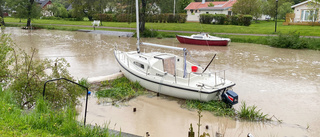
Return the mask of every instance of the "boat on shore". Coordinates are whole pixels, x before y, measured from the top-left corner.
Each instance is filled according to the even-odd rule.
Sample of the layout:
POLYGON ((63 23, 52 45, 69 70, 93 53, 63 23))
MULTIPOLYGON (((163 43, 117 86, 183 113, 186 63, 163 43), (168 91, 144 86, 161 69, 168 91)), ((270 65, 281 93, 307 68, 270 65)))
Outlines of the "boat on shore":
MULTIPOLYGON (((231 105, 238 103, 238 95, 232 91, 232 87, 236 84, 233 82, 225 79, 225 70, 219 72, 213 73, 206 71, 214 59, 216 55, 211 59, 208 65, 204 68, 199 65, 187 61, 187 54, 188 52, 186 48, 175 47, 150 43, 140 42, 139 33, 139 15, 137 10, 136 12, 137 20, 137 51, 130 51, 128 52, 120 51, 116 46, 114 52, 115 58, 119 65, 121 72, 131 81, 138 81, 140 85, 149 90, 162 94, 174 97, 191 100, 209 101, 214 100, 222 100, 231 105), (164 48, 181 51, 183 56, 180 56, 169 53, 154 52, 144 53, 140 52, 140 45, 145 45, 160 48, 164 48), (219 76, 223 75, 223 77, 219 76)), ((136 9, 138 10, 138 1, 136 0, 136 9)))
POLYGON ((190 36, 176 35, 176 37, 180 43, 189 44, 200 45, 217 46, 227 46, 232 41, 228 38, 224 38, 208 35, 210 34, 205 33, 202 33, 198 34, 194 34, 190 36))

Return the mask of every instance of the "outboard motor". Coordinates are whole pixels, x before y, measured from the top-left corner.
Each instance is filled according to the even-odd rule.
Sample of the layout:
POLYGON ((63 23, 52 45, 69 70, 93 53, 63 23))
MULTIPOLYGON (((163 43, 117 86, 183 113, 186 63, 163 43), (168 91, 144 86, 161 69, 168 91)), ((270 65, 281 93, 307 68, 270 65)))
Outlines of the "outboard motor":
POLYGON ((233 92, 235 91, 229 90, 226 92, 222 93, 221 97, 223 101, 227 104, 231 105, 231 106, 238 103, 238 97, 237 93, 233 92))

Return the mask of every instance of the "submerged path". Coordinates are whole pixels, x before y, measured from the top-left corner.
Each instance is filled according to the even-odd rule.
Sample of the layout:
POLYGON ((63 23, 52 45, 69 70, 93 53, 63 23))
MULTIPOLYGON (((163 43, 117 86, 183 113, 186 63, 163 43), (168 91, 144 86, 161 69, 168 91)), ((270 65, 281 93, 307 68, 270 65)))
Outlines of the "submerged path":
MULTIPOLYGON (((252 36, 276 36, 278 35, 270 34, 252 34, 236 33, 215 33, 213 34, 226 35, 235 35, 252 36)), ((32 25, 44 25, 61 26, 74 26, 81 27, 92 28, 92 30, 94 29, 93 26, 85 25, 74 25, 58 24, 36 24, 36 23, 32 25)), ((136 28, 130 28, 116 27, 100 26, 99 27, 95 27, 96 29, 100 28, 108 29, 125 30, 136 30, 136 28)), ((192 34, 199 33, 201 32, 193 31, 184 31, 168 30, 156 30, 162 32, 180 33, 188 33, 192 34)), ((312 38, 320 38, 320 36, 301 36, 299 37, 312 38)), ((17 24, 26 24, 24 23, 8 22, 6 23, 17 24)), ((101 32, 103 30, 100 30, 100 34, 101 32)), ((81 31, 83 31, 82 29, 81 31)), ((98 30, 94 30, 96 31, 98 30)))

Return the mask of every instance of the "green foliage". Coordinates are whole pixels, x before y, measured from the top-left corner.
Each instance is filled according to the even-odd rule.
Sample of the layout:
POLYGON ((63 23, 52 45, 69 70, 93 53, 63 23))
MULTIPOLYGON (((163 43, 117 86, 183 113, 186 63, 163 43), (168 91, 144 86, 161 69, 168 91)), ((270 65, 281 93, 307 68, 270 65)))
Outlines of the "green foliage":
POLYGON ((213 14, 213 19, 214 19, 216 24, 222 25, 225 24, 226 19, 226 15, 224 14, 215 14, 214 16, 213 14))
POLYGON ((216 6, 212 3, 209 3, 208 6, 209 7, 213 7, 216 6))
POLYGON ((158 32, 155 30, 146 28, 141 34, 142 37, 157 37, 158 36, 158 32))
POLYGON ((101 83, 103 84, 101 85, 110 87, 110 89, 101 90, 96 92, 97 97, 99 98, 103 97, 107 97, 117 101, 122 100, 127 100, 137 96, 144 93, 143 92, 146 90, 141 86, 140 86, 138 82, 132 82, 127 79, 128 78, 122 77, 111 81, 105 81, 101 83))
POLYGON ((112 134, 111 134, 106 126, 102 127, 98 126, 83 126, 83 123, 78 123, 77 118, 76 111, 74 107, 67 106, 60 110, 54 110, 49 102, 44 100, 41 98, 37 99, 35 108, 31 111, 25 112, 18 107, 20 106, 16 104, 11 100, 7 100, 14 98, 11 91, 0 92, 0 106, 1 104, 0 113, 1 116, 0 121, 0 132, 1 136, 79 136, 83 137, 92 136, 117 136, 112 134))
POLYGON ((82 78, 79 80, 78 81, 79 84, 88 88, 90 87, 90 84, 87 79, 83 78, 82 78))
POLYGON ((261 11, 262 3, 259 1, 261 0, 237 0, 237 1, 232 7, 232 11, 234 14, 238 14, 251 15, 257 18, 261 16, 262 14, 262 9, 261 11))
POLYGON ((60 3, 55 2, 54 1, 52 5, 54 6, 50 6, 48 9, 48 11, 52 12, 55 17, 66 18, 68 17, 68 12, 64 5, 60 3))
POLYGON ((293 13, 293 9, 290 7, 295 4, 291 3, 293 2, 287 2, 283 3, 279 8, 278 11, 278 15, 279 19, 285 19, 286 18, 286 14, 289 13, 293 13))
POLYGON ((254 18, 250 15, 244 15, 243 18, 243 22, 244 26, 250 26, 252 18, 254 18))
POLYGON ((12 43, 12 42, 8 35, 4 34, 2 34, 0 38, 0 70, 0 83, 4 81, 7 81, 9 77, 9 67, 13 62, 13 60, 10 54, 11 51, 13 50, 12 47, 14 43, 12 43))
POLYGON ((245 102, 242 102, 240 109, 240 111, 238 113, 240 118, 243 119, 254 121, 262 121, 271 120, 267 118, 268 115, 267 114, 263 114, 260 109, 258 110, 257 111, 257 106, 253 105, 255 106, 247 106, 245 102))
POLYGON ((213 20, 214 16, 213 14, 200 14, 200 18, 199 19, 200 23, 207 24, 211 24, 212 20, 213 20))
MULTIPOLYGON (((53 61, 49 60, 38 60, 33 57, 37 53, 37 49, 32 49, 30 56, 24 51, 15 46, 10 39, 6 35, 2 35, 0 43, 2 43, 0 52, 2 64, 0 65, 2 68, 0 72, 2 81, 10 83, 9 87, 13 95, 15 100, 21 108, 25 108, 29 109, 34 107, 37 98, 41 95, 45 81, 50 80, 56 78, 64 78, 68 79, 73 80, 69 73, 67 69, 69 66, 65 59, 57 59, 53 61), (52 72, 48 76, 45 71, 52 72), (10 70, 9 67, 13 67, 10 70)), ((51 83, 47 85, 46 90, 46 96, 47 98, 55 108, 60 108, 69 103, 75 105, 79 96, 85 94, 84 90, 75 85, 71 84, 66 81, 58 81, 55 83, 51 83)))
POLYGON ((268 45, 275 47, 284 48, 301 49, 307 48, 308 47, 308 43, 305 39, 301 39, 300 36, 300 34, 295 32, 290 32, 287 34, 278 33, 278 36, 276 37, 269 37, 268 41, 268 45))
POLYGON ((186 107, 189 109, 195 109, 199 107, 197 106, 202 106, 202 110, 207 110, 205 111, 213 112, 215 115, 220 116, 227 116, 234 117, 236 114, 234 109, 229 107, 228 105, 221 101, 215 101, 203 102, 195 100, 188 100, 186 103, 186 107))

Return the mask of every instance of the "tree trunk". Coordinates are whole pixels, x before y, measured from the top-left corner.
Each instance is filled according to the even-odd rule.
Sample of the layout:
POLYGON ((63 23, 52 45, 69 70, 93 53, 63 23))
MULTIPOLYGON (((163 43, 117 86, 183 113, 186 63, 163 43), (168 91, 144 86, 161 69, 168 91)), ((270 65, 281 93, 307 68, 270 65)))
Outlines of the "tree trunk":
POLYGON ((28 14, 27 27, 30 27, 31 25, 31 14, 32 8, 34 1, 35 0, 30 0, 29 2, 31 3, 29 4, 27 10, 28 8, 28 14))
POLYGON ((1 24, 1 25, 5 25, 3 13, 3 9, 1 5, 0 10, 0 14, 2 15, 0 15, 2 19, 1 24))
POLYGON ((140 19, 140 23, 141 21, 140 26, 139 28, 141 33, 143 33, 145 29, 145 19, 146 5, 146 0, 142 0, 142 10, 140 16, 141 14, 140 19))

